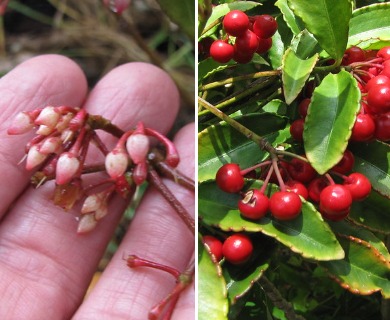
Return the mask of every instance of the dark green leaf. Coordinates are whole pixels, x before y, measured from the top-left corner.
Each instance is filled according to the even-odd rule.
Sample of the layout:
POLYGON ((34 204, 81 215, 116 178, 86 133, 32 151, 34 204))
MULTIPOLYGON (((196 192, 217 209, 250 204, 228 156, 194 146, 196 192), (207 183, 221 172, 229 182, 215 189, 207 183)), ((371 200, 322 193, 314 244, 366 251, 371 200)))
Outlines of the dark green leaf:
POLYGON ((326 76, 318 87, 314 91, 305 122, 303 138, 307 158, 318 173, 323 174, 339 162, 347 146, 356 117, 356 115, 360 108, 360 91, 354 78, 347 71, 342 71, 337 74, 330 74, 326 76))
POLYGON ((321 46, 330 56, 339 61, 341 61, 342 58, 347 45, 348 37, 349 22, 352 14, 352 4, 350 0, 340 0, 336 1, 332 0, 320 0, 315 2, 315 5, 312 0, 288 0, 289 7, 292 9, 296 16, 301 18, 309 32, 315 36, 321 46))
POLYGON ((228 304, 226 285, 225 281, 222 275, 222 271, 218 263, 213 262, 209 253, 199 238, 198 245, 198 302, 198 319, 203 320, 210 320, 210 315, 212 315, 212 319, 219 320, 227 320, 228 304))
MULTIPOLYGON (((219 189, 213 181, 200 183, 198 196, 199 210, 199 216, 205 224, 217 227, 225 231, 232 231, 239 232, 244 230, 248 232, 261 232, 266 235, 274 238, 295 252, 300 254, 304 257, 319 260, 324 260, 341 259, 344 255, 343 251, 327 223, 323 221, 320 213, 316 211, 313 205, 307 202, 303 202, 302 209, 302 214, 296 219, 289 221, 279 221, 267 216, 257 221, 252 221, 243 219, 237 207, 239 195, 225 193, 219 189)), ((259 187, 257 182, 250 187, 259 187)))

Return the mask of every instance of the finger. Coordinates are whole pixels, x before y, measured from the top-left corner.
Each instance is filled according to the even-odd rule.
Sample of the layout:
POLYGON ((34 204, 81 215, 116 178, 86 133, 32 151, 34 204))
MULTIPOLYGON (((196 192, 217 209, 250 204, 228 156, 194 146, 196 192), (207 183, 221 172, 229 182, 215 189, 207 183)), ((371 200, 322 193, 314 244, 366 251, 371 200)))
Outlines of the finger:
MULTIPOLYGON (((17 301, 25 301, 23 310, 6 310, 8 316, 24 312, 23 316, 13 318, 46 319, 70 318, 82 299, 89 282, 126 205, 123 199, 114 198, 109 207, 109 216, 102 220, 93 233, 82 236, 76 234, 77 222, 74 218, 77 212, 65 213, 50 202, 53 184, 47 183, 37 191, 33 190, 27 191, 7 216, 0 227, 0 262, 4 268, 0 276, 0 282, 4 287, 3 294, 8 297, 9 306, 17 305, 17 301)), ((164 83, 165 93, 162 98, 159 91, 155 90, 156 95, 154 101, 160 101, 164 106, 166 98, 173 104, 163 114, 159 113, 159 104, 154 105, 155 112, 149 111, 150 114, 159 114, 161 123, 167 130, 174 120, 178 109, 177 89, 166 74, 154 67, 144 64, 128 64, 115 69, 99 82, 91 94, 85 105, 88 111, 109 116, 116 114, 114 109, 117 105, 121 113, 128 104, 128 98, 132 103, 132 111, 116 117, 124 125, 140 120, 139 116, 144 116, 149 113, 141 110, 152 97, 153 93, 139 84, 143 79, 133 78, 135 72, 152 76, 153 82, 147 77, 147 83, 156 87, 164 83), (125 92, 136 87, 139 88, 132 93, 138 96, 132 99, 125 92)))
MULTIPOLYGON (((140 205, 127 233, 118 250, 94 289, 78 311, 74 319, 95 319, 103 313, 107 318, 124 319, 146 319, 150 309, 163 298, 173 289, 175 282, 172 276, 161 271, 147 268, 128 269, 123 258, 123 254, 135 254, 141 257, 176 268, 182 271, 186 268, 193 254, 194 246, 194 237, 167 202, 161 196, 158 191, 152 188, 147 192, 140 205)), ((179 132, 175 140, 181 159, 179 170, 190 177, 194 178, 194 124, 185 127, 179 132)), ((166 182, 177 198, 192 215, 194 214, 194 193, 166 180, 166 182)), ((187 316, 180 319, 191 319, 194 312, 194 300, 193 290, 185 290, 183 299, 178 305, 182 313, 192 310, 187 316)))
POLYGON ((87 83, 84 75, 80 68, 70 59, 56 55, 46 55, 33 58, 21 64, 2 78, 0 81, 0 90, 1 94, 0 107, 0 165, 3 181, 12 181, 12 188, 7 184, 3 182, 0 186, 0 218, 6 210, 28 183, 30 174, 23 169, 23 166, 17 166, 24 154, 24 150, 23 146, 27 143, 28 139, 26 135, 16 136, 11 136, 7 135, 7 130, 10 126, 16 114, 22 111, 35 109, 44 107, 48 105, 56 105, 63 104, 64 101, 73 106, 80 106, 85 98, 87 90, 87 83))

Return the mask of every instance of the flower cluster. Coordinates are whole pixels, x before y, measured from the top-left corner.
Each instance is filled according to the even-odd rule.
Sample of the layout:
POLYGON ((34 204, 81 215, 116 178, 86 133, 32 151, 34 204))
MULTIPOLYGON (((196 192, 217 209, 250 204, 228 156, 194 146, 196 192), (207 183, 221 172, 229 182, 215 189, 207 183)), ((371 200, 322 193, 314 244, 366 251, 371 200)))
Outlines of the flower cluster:
POLYGON ((37 170, 32 179, 38 187, 47 180, 55 180, 54 203, 67 210, 71 209, 78 200, 84 198, 78 228, 78 233, 84 233, 90 231, 96 227, 98 221, 107 215, 109 199, 115 192, 125 198, 129 198, 134 194, 135 188, 146 180, 148 175, 148 155, 150 151, 153 137, 162 143, 165 149, 165 163, 173 168, 179 164, 179 156, 173 143, 160 133, 150 128, 146 128, 142 122, 138 123, 135 129, 124 132, 119 129, 102 117, 89 115, 85 110, 66 106, 47 106, 43 108, 19 113, 8 130, 8 135, 17 135, 27 133, 36 128, 36 134, 27 144, 25 150, 26 170, 37 170), (105 157, 104 164, 87 165, 85 161, 90 143, 95 144, 105 157), (120 138, 113 150, 109 151, 96 133, 95 129, 102 129, 120 138), (108 177, 87 188, 83 187, 82 174, 106 171, 108 177))

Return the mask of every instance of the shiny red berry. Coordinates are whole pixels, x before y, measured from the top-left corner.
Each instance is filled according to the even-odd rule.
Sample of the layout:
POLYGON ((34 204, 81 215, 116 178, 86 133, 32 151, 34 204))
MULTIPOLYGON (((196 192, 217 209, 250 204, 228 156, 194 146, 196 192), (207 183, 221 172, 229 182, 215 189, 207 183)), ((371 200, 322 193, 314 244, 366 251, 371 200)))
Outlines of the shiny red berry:
POLYGON ((234 47, 228 43, 222 40, 215 40, 210 47, 210 55, 212 59, 220 63, 226 63, 233 58, 234 52, 234 47))
POLYGON ((253 32, 260 38, 264 39, 272 37, 276 32, 278 27, 277 21, 272 16, 264 14, 265 15, 261 15, 257 16, 255 21, 253 25, 253 32))
POLYGON ((314 178, 310 183, 308 186, 308 191, 309 197, 313 202, 318 203, 319 203, 320 199, 320 195, 323 189, 329 185, 329 181, 323 176, 319 176, 321 177, 314 178))
POLYGON ((354 156, 352 152, 347 149, 344 153, 342 159, 330 170, 337 172, 341 174, 345 174, 349 173, 352 169, 354 164, 354 156))
POLYGON ((285 191, 278 191, 273 194, 270 199, 269 206, 270 204, 270 211, 273 217, 279 220, 290 220, 295 218, 301 213, 302 203, 300 197, 296 193, 285 191))
POLYGON ((250 258, 253 252, 253 245, 251 240, 248 235, 243 234, 240 233, 229 236, 224 242, 222 248, 223 255, 227 261, 233 264, 238 265, 247 262, 250 258))
POLYGON ((235 45, 235 50, 247 54, 252 54, 257 51, 258 45, 259 44, 258 37, 253 32, 248 29, 241 35, 237 37, 236 38, 235 45))
POLYGON ((390 58, 390 46, 388 46, 381 48, 377 53, 377 57, 380 57, 384 59, 385 60, 389 60, 390 58))
POLYGON ((288 171, 291 176, 293 179, 303 183, 307 183, 314 179, 317 174, 317 173, 312 166, 308 163, 302 160, 295 158, 290 161, 288 168, 288 171))
POLYGON ((250 189, 238 203, 238 208, 242 216, 249 219, 254 220, 260 219, 265 216, 268 211, 269 205, 269 200, 267 196, 259 190, 255 189, 250 189))
POLYGON ((352 130, 351 139, 353 141, 359 141, 361 142, 370 140, 374 136, 375 130, 375 123, 373 117, 369 114, 358 114, 353 128, 352 130))
POLYGON ((294 140, 299 141, 299 142, 303 141, 304 122, 304 119, 298 119, 294 121, 293 121, 290 126, 290 133, 294 140))
POLYGON ((203 243, 207 245, 211 253, 212 254, 213 254, 217 261, 219 261, 223 258, 222 247, 223 246, 222 241, 221 241, 215 237, 210 235, 207 235, 203 236, 203 243))
POLYGON ((324 216, 326 218, 330 220, 337 221, 344 219, 349 213, 352 202, 352 197, 350 192, 345 186, 337 184, 332 184, 323 189, 320 195, 320 211, 324 216))
POLYGON ((382 114, 375 117, 375 130, 374 137, 379 140, 382 141, 389 141, 390 139, 390 112, 388 113, 382 114))
POLYGON ((223 20, 223 26, 225 31, 229 34, 236 37, 241 35, 245 33, 246 29, 247 31, 249 27, 249 19, 247 15, 243 12, 239 10, 233 10, 228 13, 225 16, 223 20))
POLYGON ((390 85, 390 78, 384 75, 379 75, 370 79, 366 84, 364 88, 367 92, 368 91, 373 87, 379 85, 390 85))
POLYGON ((258 42, 258 47, 256 51, 256 53, 260 54, 260 55, 265 53, 271 49, 273 43, 272 38, 268 38, 262 39, 263 38, 258 38, 259 44, 258 42))
POLYGON ((368 196, 371 191, 371 184, 368 178, 364 175, 356 172, 349 175, 344 181, 344 186, 349 190, 354 201, 360 201, 364 199, 368 196))
POLYGON ((216 182, 219 188, 224 191, 230 193, 234 193, 238 192, 243 188, 244 184, 244 179, 241 174, 240 169, 238 165, 234 163, 229 163, 231 164, 226 164, 221 167, 218 171, 216 175, 216 182))
POLYGON ((305 185, 297 181, 291 180, 289 180, 289 181, 285 183, 287 191, 295 193, 300 196, 304 198, 306 201, 308 198, 308 190, 305 185))
POLYGON ((376 113, 384 113, 390 111, 390 84, 384 84, 380 85, 373 85, 370 89, 367 94, 367 103, 372 111, 376 113))
POLYGON ((348 65, 355 62, 360 62, 365 60, 365 51, 360 48, 356 46, 352 46, 345 51, 344 56, 342 62, 343 65, 348 65))

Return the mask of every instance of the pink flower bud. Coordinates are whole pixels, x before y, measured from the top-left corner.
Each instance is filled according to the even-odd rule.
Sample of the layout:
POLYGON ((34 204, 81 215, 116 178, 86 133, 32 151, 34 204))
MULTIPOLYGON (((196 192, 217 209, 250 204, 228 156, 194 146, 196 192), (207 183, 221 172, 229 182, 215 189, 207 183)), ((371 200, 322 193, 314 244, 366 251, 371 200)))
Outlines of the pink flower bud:
POLYGON ((68 129, 64 130, 61 134, 61 140, 62 140, 64 144, 68 142, 69 141, 70 141, 74 138, 75 134, 74 132, 68 129))
POLYGON ((166 137, 160 133, 152 129, 148 128, 145 129, 147 134, 157 138, 159 140, 164 144, 166 151, 166 157, 165 162, 172 167, 176 167, 179 163, 180 162, 180 158, 176 148, 173 142, 166 137))
POLYGON ((79 169, 80 167, 80 161, 73 153, 67 152, 62 154, 61 155, 58 160, 56 168, 56 183, 59 185, 65 184, 71 181, 74 177, 79 169))
POLYGON ((95 215, 94 216, 97 221, 98 221, 105 217, 108 213, 108 206, 106 205, 104 206, 103 206, 99 208, 95 211, 95 215))
POLYGON ((27 170, 31 170, 41 164, 46 160, 47 157, 48 156, 40 152, 38 145, 33 145, 29 150, 27 156, 26 164, 26 168, 27 170))
POLYGON ((126 10, 130 4, 130 0, 103 0, 104 5, 117 14, 119 15, 123 14, 121 13, 126 10))
POLYGON ((56 126, 56 130, 59 132, 63 132, 64 130, 68 128, 70 121, 73 119, 74 115, 75 114, 69 113, 64 115, 63 115, 58 122, 56 126))
POLYGON ((60 115, 53 106, 48 106, 43 109, 35 121, 36 126, 37 125, 44 125, 50 128, 54 128, 57 124, 60 118, 60 115))
POLYGON ((39 150, 41 153, 46 155, 52 153, 57 153, 61 150, 62 142, 62 141, 60 137, 49 137, 44 140, 39 149, 39 150))
POLYGON ((127 153, 121 148, 114 148, 112 151, 107 154, 105 160, 105 164, 106 170, 110 177, 114 179, 115 179, 124 174, 129 164, 129 159, 127 153))
POLYGON ((146 180, 147 174, 147 166, 146 162, 142 162, 138 164, 137 164, 133 172, 133 180, 136 185, 140 185, 146 180))
POLYGON ((128 138, 126 143, 126 147, 131 159, 132 159, 135 164, 138 164, 145 161, 150 148, 150 143, 149 139, 146 135, 142 134, 133 134, 128 138))
POLYGON ((47 136, 51 134, 54 130, 54 128, 46 126, 47 125, 40 125, 37 131, 35 132, 39 135, 42 135, 47 136))
POLYGON ((78 234, 82 234, 87 233, 91 231, 97 226, 97 222, 94 216, 94 214, 88 214, 83 216, 82 216, 80 220, 78 225, 77 232, 78 234))
POLYGON ((10 135, 17 135, 25 133, 31 130, 34 126, 34 119, 26 112, 21 112, 16 115, 16 116, 11 125, 12 126, 8 128, 7 133, 10 135))
POLYGON ((82 214, 86 214, 91 213, 97 210, 101 205, 102 200, 99 194, 92 194, 86 198, 83 204, 81 211, 82 214))

